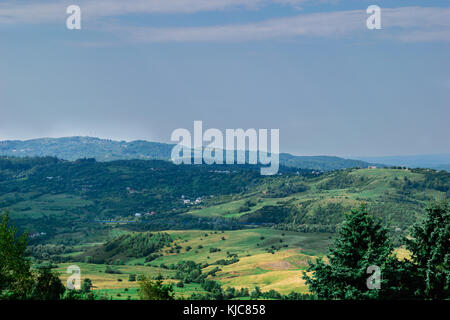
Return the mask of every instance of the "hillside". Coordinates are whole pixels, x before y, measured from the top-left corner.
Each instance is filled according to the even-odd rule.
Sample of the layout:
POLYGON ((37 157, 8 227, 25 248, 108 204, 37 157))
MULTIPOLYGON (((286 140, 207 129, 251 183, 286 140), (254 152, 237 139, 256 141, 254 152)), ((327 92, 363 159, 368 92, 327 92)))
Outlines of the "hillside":
POLYGON ((52 156, 67 160, 75 160, 83 158, 96 158, 97 161, 108 161, 126 159, 161 159, 166 160, 170 159, 170 155, 173 145, 168 144, 144 141, 134 141, 130 142, 109 140, 90 137, 65 137, 61 138, 44 138, 21 141, 20 140, 0 141, 0 155, 8 156, 27 157, 37 157, 52 156))
POLYGON ((100 236, 106 225, 122 225, 125 229, 138 231, 176 229, 236 229, 267 225, 287 230, 333 232, 342 218, 342 213, 362 201, 367 201, 373 213, 383 219, 394 230, 405 231, 415 221, 432 194, 443 193, 449 195, 450 173, 425 169, 404 170, 396 169, 345 169, 322 174, 308 170, 291 170, 285 167, 281 167, 281 176, 260 176, 257 167, 246 165, 240 166, 174 165, 170 162, 157 160, 127 160, 107 162, 97 162, 93 159, 80 160, 73 162, 49 158, 31 158, 27 159, 0 159, 0 210, 10 210, 14 219, 23 227, 33 232, 45 232, 48 237, 69 237, 70 232, 90 236, 100 236))
POLYGON ((29 231, 29 251, 35 265, 50 263, 55 264, 63 280, 67 279, 66 268, 74 264, 81 266, 83 277, 90 278, 98 291, 116 299, 137 298, 136 275, 147 274, 153 277, 163 277, 165 283, 174 283, 177 297, 186 297, 196 294, 208 294, 199 278, 217 281, 224 289, 230 287, 244 291, 242 298, 248 298, 248 291, 258 286, 265 292, 275 290, 283 294, 308 292, 301 276, 308 262, 325 253, 346 211, 363 201, 367 202, 371 213, 381 219, 388 228, 395 244, 421 216, 431 195, 450 194, 450 173, 426 169, 347 169, 324 173, 281 167, 281 176, 261 176, 255 166, 177 166, 167 161, 155 160, 129 160, 98 162, 93 159, 70 161, 48 158, 0 158, 0 210, 9 210, 13 221, 20 229, 29 231))
MULTIPOLYGON (((33 157, 39 157, 50 156, 72 161, 83 158, 94 158, 98 161, 126 160, 135 159, 149 160, 153 159, 168 160, 171 158, 172 144, 168 144, 139 140, 130 142, 109 140, 89 137, 66 137, 62 138, 45 138, 28 140, 0 141, 0 156, 33 157)), ((358 167, 364 168, 369 166, 369 163, 359 160, 354 160, 328 156, 296 156, 284 153, 280 155, 280 164, 285 166, 299 168, 327 171, 339 169, 358 167)))
MULTIPOLYGON (((289 167, 304 168, 327 171, 329 171, 350 168, 366 168, 373 164, 371 163, 360 160, 345 159, 343 158, 332 156, 295 156, 290 154, 284 153, 280 153, 280 162, 281 164, 289 167)), ((377 166, 385 166, 379 164, 377 166)))

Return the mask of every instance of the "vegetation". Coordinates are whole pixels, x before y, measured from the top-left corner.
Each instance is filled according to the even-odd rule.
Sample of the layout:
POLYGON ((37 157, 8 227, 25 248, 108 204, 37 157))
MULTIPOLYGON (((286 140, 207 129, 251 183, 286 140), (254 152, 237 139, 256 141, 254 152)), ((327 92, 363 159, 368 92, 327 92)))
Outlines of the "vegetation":
POLYGON ((17 230, 13 227, 9 225, 9 216, 7 212, 1 216, 0 231, 0 299, 17 300, 27 299, 44 300, 57 300, 61 299, 66 290, 57 274, 52 271, 50 266, 42 267, 38 268, 37 272, 32 271, 30 262, 26 255, 27 234, 17 235, 17 230))
POLYGON ((30 268, 30 261, 27 259, 26 254, 27 234, 17 235, 17 229, 9 225, 9 215, 7 211, 6 213, 2 215, 0 225, 0 298, 5 299, 24 299, 29 297, 32 286, 33 286, 32 275, 30 268))
POLYGON ((449 260, 448 206, 444 203, 428 206, 430 195, 438 192, 449 195, 450 173, 424 169, 387 168, 375 169, 349 169, 326 172, 282 168, 279 176, 263 177, 253 166, 176 166, 166 161, 127 160, 100 163, 93 159, 83 159, 71 162, 52 158, 1 158, 0 166, 0 209, 10 211, 3 216, 0 228, 0 294, 3 299, 148 299, 156 297, 194 299, 387 299, 395 298, 442 299, 448 298, 449 260), (68 279, 67 268, 75 263, 82 269, 81 290, 67 290, 61 285, 68 279), (382 274, 379 290, 367 290, 367 267, 371 265, 379 266, 382 274), (323 257, 334 237, 336 242, 327 256, 323 257), (11 227, 10 218, 18 228, 11 227), (305 280, 300 276, 306 270, 305 280))
POLYGON ((168 285, 163 285, 162 280, 158 279, 156 280, 152 280, 146 276, 142 276, 139 282, 139 295, 142 300, 173 300, 173 290, 172 286, 168 285))
POLYGON ((114 238, 104 244, 100 245, 88 250, 81 255, 75 258, 81 261, 85 261, 87 257, 90 263, 98 263, 119 264, 131 258, 137 258, 148 257, 171 243, 171 237, 166 233, 134 233, 132 234, 125 234, 114 238))
POLYGON ((424 221, 415 225, 410 238, 406 240, 406 247, 411 253, 411 264, 407 265, 411 276, 414 280, 414 286, 409 290, 413 291, 415 296, 426 299, 448 299, 450 296, 450 209, 447 201, 432 202, 426 210, 427 212, 424 221))
POLYGON ((410 260, 399 261, 393 253, 392 245, 387 236, 387 231, 368 214, 365 205, 347 215, 344 223, 327 257, 327 263, 320 259, 314 263, 310 263, 307 271, 314 274, 308 275, 305 271, 304 276, 311 292, 324 299, 439 299, 450 299, 450 211, 447 201, 439 202, 432 201, 427 209, 427 213, 424 221, 415 225, 410 239, 406 239, 407 247, 411 253, 410 260), (371 287, 367 281, 366 271, 374 266, 380 271, 378 283, 371 287))
MULTIPOLYGON (((134 141, 130 142, 109 140, 90 137, 65 137, 63 138, 50 138, 36 139, 24 141, 2 141, 0 144, 0 154, 8 156, 33 157, 40 156, 51 156, 73 161, 82 158, 94 158, 98 161, 129 160, 139 159, 144 160, 167 160, 171 158, 171 152, 174 145, 145 141, 134 141)), ((337 157, 321 156, 294 156, 290 154, 280 154, 280 164, 290 167, 329 171, 339 169, 357 167, 367 167, 369 164, 365 161, 345 159, 337 157)))
POLYGON ((378 299, 386 296, 386 291, 391 290, 388 278, 380 281, 378 290, 369 290, 366 281, 368 277, 367 271, 370 266, 376 266, 382 275, 391 271, 386 269, 391 266, 394 258, 392 254, 393 247, 388 238, 386 230, 368 214, 366 206, 363 204, 358 208, 345 215, 346 219, 337 236, 327 257, 328 263, 320 259, 314 263, 310 263, 307 272, 314 272, 311 276, 305 272, 304 277, 309 287, 310 291, 316 293, 319 298, 328 299, 378 299))

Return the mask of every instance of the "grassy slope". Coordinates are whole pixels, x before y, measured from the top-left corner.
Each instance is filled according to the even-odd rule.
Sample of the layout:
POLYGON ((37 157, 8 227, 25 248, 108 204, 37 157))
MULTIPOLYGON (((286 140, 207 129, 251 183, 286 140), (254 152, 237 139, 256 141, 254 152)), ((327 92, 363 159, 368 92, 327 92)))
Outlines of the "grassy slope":
MULTIPOLYGON (((264 198, 263 196, 265 191, 264 186, 259 187, 260 191, 245 195, 245 198, 233 200, 229 202, 197 209, 193 209, 187 213, 194 216, 207 217, 219 216, 226 218, 234 218, 245 214, 254 212, 264 206, 281 204, 290 201, 290 204, 300 206, 307 202, 314 201, 307 214, 313 214, 311 209, 319 206, 324 206, 330 202, 338 202, 342 204, 346 207, 353 207, 358 205, 362 201, 373 202, 377 201, 387 204, 391 203, 400 206, 396 201, 398 188, 392 185, 396 183, 400 185, 405 177, 412 182, 419 181, 423 181, 423 175, 406 170, 388 169, 360 169, 352 172, 349 175, 358 181, 364 179, 357 187, 353 186, 345 188, 333 188, 326 190, 319 187, 334 177, 333 175, 311 179, 306 182, 309 188, 309 190, 282 198, 264 198), (250 211, 240 213, 237 209, 249 199, 257 203, 250 211)), ((430 194, 435 191, 430 190, 425 192, 421 191, 415 192, 412 197, 416 203, 416 208, 421 205, 425 204, 430 194)), ((415 212, 407 212, 411 215, 415 212)), ((296 178, 291 178, 294 182, 296 178)))
MULTIPOLYGON (((178 263, 183 260, 192 260, 198 263, 207 262, 212 265, 203 270, 205 272, 217 266, 221 269, 212 279, 219 281, 224 287, 232 286, 237 288, 246 287, 252 290, 257 284, 264 290, 274 289, 283 293, 287 293, 292 291, 305 292, 306 288, 301 277, 301 273, 306 266, 308 260, 314 259, 313 255, 322 255, 328 247, 331 235, 323 233, 313 233, 309 234, 293 232, 284 232, 277 230, 258 228, 259 229, 220 232, 199 230, 179 231, 166 231, 176 239, 174 243, 182 247, 179 254, 167 252, 169 248, 163 249, 163 256, 146 265, 135 265, 143 263, 144 259, 129 260, 126 265, 116 266, 123 274, 109 274, 104 272, 107 265, 100 264, 78 263, 62 263, 58 265, 57 271, 61 273, 61 278, 65 282, 69 275, 65 273, 69 265, 76 264, 81 268, 82 280, 89 277, 100 294, 104 294, 115 299, 137 298, 137 282, 128 282, 128 274, 146 274, 152 276, 160 274, 166 278, 172 278, 175 271, 159 267, 163 263, 167 265, 178 263), (237 254, 241 261, 225 266, 214 264, 217 260, 227 259, 227 252, 237 254), (266 249, 270 248, 273 244, 279 244, 281 239, 289 246, 269 254, 266 249), (219 252, 210 253, 210 248, 221 248, 219 252), (187 246, 193 247, 190 251, 186 251, 187 246), (199 244, 204 248, 198 249, 199 244)), ((197 284, 189 284, 182 288, 174 286, 176 297, 186 297, 195 292, 202 293, 203 289, 197 284)), ((168 279, 165 283, 174 283, 177 281, 168 279)))

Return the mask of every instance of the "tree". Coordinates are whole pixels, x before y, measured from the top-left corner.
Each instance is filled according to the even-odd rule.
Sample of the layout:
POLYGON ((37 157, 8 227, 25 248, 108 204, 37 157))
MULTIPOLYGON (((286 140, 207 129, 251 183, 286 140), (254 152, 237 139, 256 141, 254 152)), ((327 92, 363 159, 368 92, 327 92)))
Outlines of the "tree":
POLYGON ((250 295, 252 299, 258 299, 261 295, 262 293, 259 287, 257 286, 255 286, 254 291, 252 291, 251 295, 250 295))
POLYGON ((37 273, 36 278, 33 284, 31 292, 31 298, 38 300, 59 300, 64 293, 65 292, 65 288, 58 276, 58 274, 52 272, 51 267, 47 266, 39 268, 37 273))
POLYGON ((173 289, 171 285, 163 285, 162 280, 152 280, 148 276, 142 275, 139 284, 139 295, 142 300, 174 300, 173 293, 173 289))
POLYGON ((30 261, 27 259, 26 254, 27 241, 28 235, 25 233, 18 235, 17 229, 9 224, 9 213, 5 212, 1 217, 0 226, 0 299, 26 299, 30 291, 33 281, 30 269, 30 261))
POLYGON ((327 257, 328 263, 324 262, 321 258, 314 263, 310 263, 306 271, 314 273, 309 276, 306 272, 302 273, 310 291, 314 293, 321 299, 364 299, 387 298, 392 291, 392 284, 387 279, 382 277, 379 282, 379 286, 376 285, 369 290, 368 279, 372 275, 367 272, 378 268, 382 275, 386 273, 391 273, 391 267, 396 259, 392 252, 393 248, 388 238, 386 229, 382 227, 378 221, 368 214, 366 206, 363 202, 359 208, 345 214, 345 219, 341 228, 327 257))
POLYGON ((450 210, 448 202, 446 201, 432 201, 426 209, 426 215, 423 221, 414 225, 410 238, 406 240, 406 247, 411 253, 411 270, 416 280, 413 287, 416 297, 424 299, 448 299, 450 296, 450 210))
POLYGON ((82 285, 81 286, 81 291, 84 293, 89 293, 91 290, 93 286, 92 283, 91 279, 87 278, 86 277, 83 281, 82 285))

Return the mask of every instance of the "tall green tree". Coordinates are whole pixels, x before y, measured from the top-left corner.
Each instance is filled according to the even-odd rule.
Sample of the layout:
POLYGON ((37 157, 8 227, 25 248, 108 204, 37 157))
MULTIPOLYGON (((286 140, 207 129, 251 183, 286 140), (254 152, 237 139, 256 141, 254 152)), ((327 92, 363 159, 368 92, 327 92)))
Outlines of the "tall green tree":
POLYGON ((406 247, 411 253, 411 272, 415 281, 411 284, 416 298, 429 299, 450 299, 450 210, 448 202, 444 201, 432 201, 427 208, 424 220, 414 226, 410 238, 406 239, 406 247))
POLYGON ((57 273, 52 272, 51 267, 46 266, 38 269, 35 276, 35 280, 32 287, 31 294, 31 299, 42 300, 60 300, 66 289, 59 278, 57 273))
POLYGON ((386 229, 368 213, 365 203, 345 214, 345 220, 327 256, 328 263, 321 259, 309 264, 307 271, 313 275, 303 274, 310 291, 316 294, 319 298, 326 299, 378 299, 389 296, 392 289, 390 284, 382 275, 391 272, 391 266, 395 259, 392 245, 388 238, 386 229), (382 274, 378 285, 372 282, 369 290, 368 279, 375 270, 369 266, 377 266, 382 274))
POLYGON ((81 291, 84 293, 90 293, 92 288, 93 288, 92 280, 88 278, 85 278, 83 281, 81 288, 81 291))
POLYGON ((9 213, 5 212, 0 219, 0 299, 26 299, 30 292, 33 282, 33 277, 30 268, 30 262, 26 255, 27 241, 28 236, 25 232, 19 236, 16 228, 10 225, 9 217, 9 213))
POLYGON ((162 280, 158 279, 159 280, 151 280, 148 276, 142 275, 139 281, 139 295, 142 300, 173 300, 174 298, 173 290, 172 286, 168 285, 163 285, 162 280))

